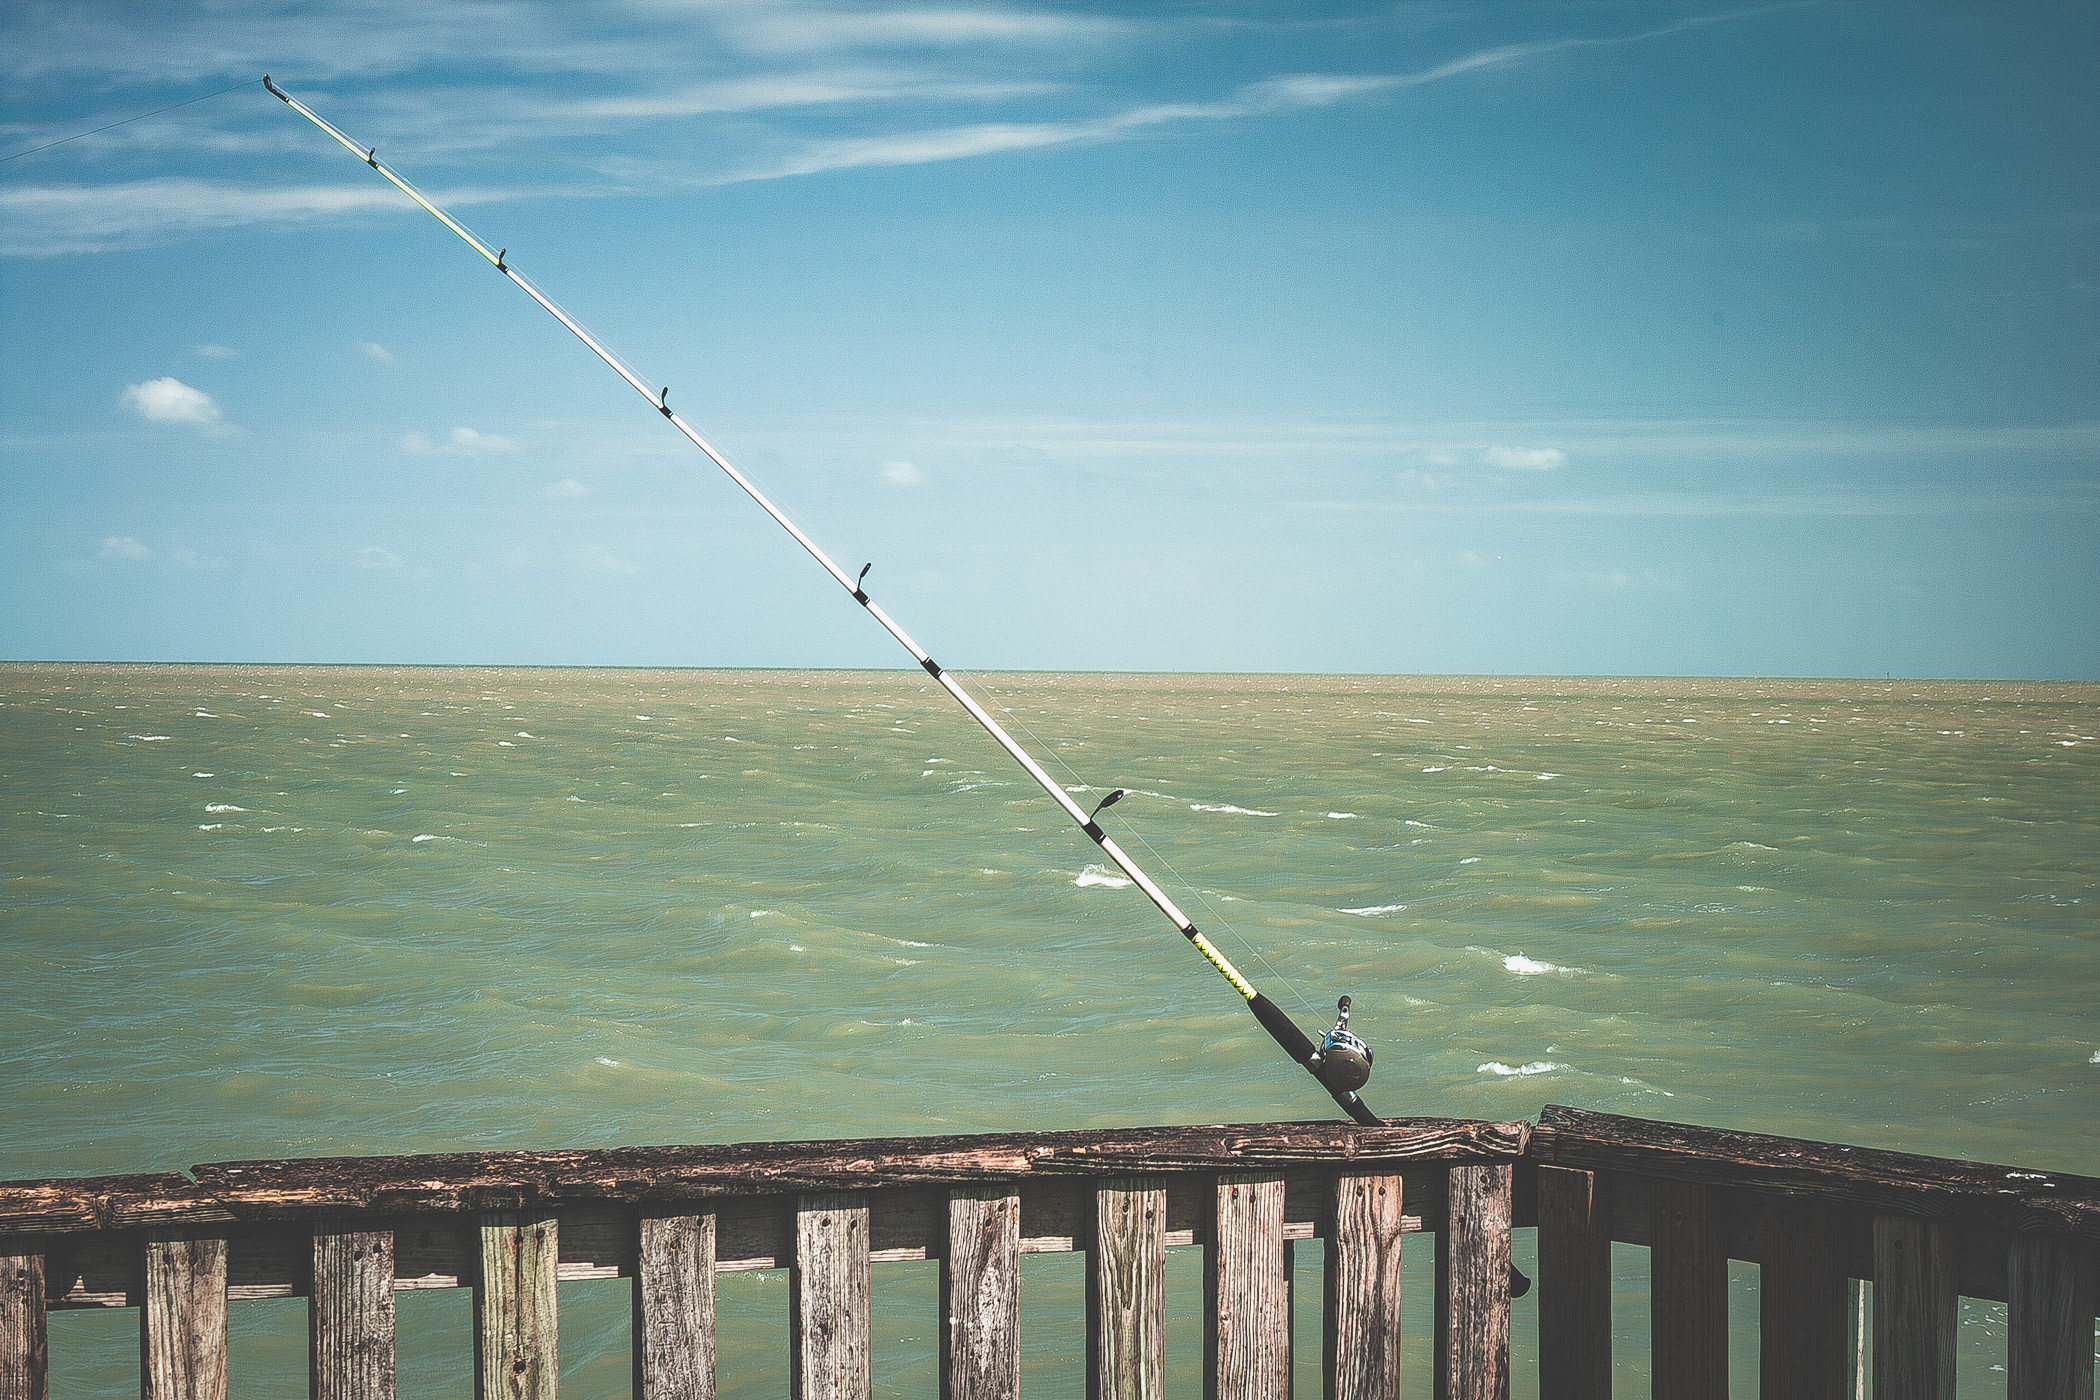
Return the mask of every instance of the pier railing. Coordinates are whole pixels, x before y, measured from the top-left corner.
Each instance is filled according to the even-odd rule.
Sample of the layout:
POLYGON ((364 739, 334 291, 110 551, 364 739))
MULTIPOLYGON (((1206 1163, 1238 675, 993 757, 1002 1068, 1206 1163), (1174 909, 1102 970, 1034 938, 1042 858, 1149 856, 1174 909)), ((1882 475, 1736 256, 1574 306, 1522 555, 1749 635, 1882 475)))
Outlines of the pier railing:
POLYGON ((1398 1118, 1377 1129, 1327 1123, 213 1164, 190 1172, 0 1184, 0 1400, 46 1400, 49 1309, 137 1307, 145 1400, 224 1400, 228 1304, 294 1295, 309 1298, 312 1396, 325 1400, 381 1400, 394 1394, 394 1294, 414 1288, 473 1289, 477 1396, 553 1400, 557 1376, 559 1284, 578 1279, 631 1279, 636 1400, 713 1397, 715 1275, 741 1269, 787 1270, 786 1360, 793 1396, 851 1400, 871 1394, 870 1274, 889 1261, 939 1260, 941 1388, 953 1400, 1016 1396, 1022 1255, 1077 1251, 1086 1254, 1086 1377, 1090 1397, 1163 1396, 1167 1249, 1203 1250, 1205 1393, 1230 1400, 1280 1400, 1291 1393, 1293 1308, 1319 1307, 1325 1395, 1349 1400, 1400 1395, 1401 1239, 1434 1235, 1434 1390, 1439 1400, 1494 1400, 1509 1394, 1512 1229, 1536 1228, 1539 1393, 1548 1398, 1611 1395, 1611 1242, 1649 1248, 1654 1395, 1724 1397, 1728 1379, 1727 1260, 1760 1265, 1762 1394, 1843 1398, 1858 1384, 1849 1280, 1873 1281, 1870 1339, 1875 1397, 1952 1397, 1958 1296, 2006 1301, 2011 1400, 2093 1400, 2093 1286, 2100 1253, 2100 1180, 1548 1108, 1539 1124, 1398 1118), (1293 1289, 1293 1242, 1323 1240, 1324 1282, 1316 1305, 1293 1289))

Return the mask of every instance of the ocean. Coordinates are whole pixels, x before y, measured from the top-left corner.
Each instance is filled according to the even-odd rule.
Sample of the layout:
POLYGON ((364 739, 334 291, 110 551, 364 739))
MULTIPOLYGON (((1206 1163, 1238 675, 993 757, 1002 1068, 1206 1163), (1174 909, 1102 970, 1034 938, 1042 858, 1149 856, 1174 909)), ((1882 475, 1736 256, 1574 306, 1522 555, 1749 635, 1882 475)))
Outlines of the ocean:
MULTIPOLYGON (((158 1170, 229 1158, 722 1141, 1332 1117, 1332 1104, 1268 1041, 1235 994, 938 688, 919 673, 15 664, 0 667, 6 937, 0 943, 0 1178, 158 1170)), ((964 680, 1085 804, 1127 790, 1102 821, 1256 984, 1317 1032, 1345 992, 1378 1059, 1365 1099, 1381 1114, 1526 1118, 1548 1103, 2092 1174, 2100 1171, 2100 686, 2025 682, 1499 677, 990 674, 964 680)), ((723 1276, 723 1393, 772 1394, 783 1386, 785 1281, 758 1274, 723 1276)), ((886 1395, 932 1394, 933 1265, 878 1270, 879 1389, 886 1395)), ((55 1398, 136 1393, 135 1314, 64 1312, 51 1323, 55 1398)), ((564 1286, 563 1393, 626 1395, 624 1284, 564 1286)), ((1044 1256, 1024 1275, 1030 1387, 1078 1393, 1077 1262, 1044 1256)), ((467 1372, 465 1293, 403 1297, 402 1394, 456 1395, 467 1372)), ((235 1307, 234 1393, 277 1396, 304 1386, 304 1302, 235 1307)), ((2003 1308, 1964 1303, 1963 1385, 2003 1393, 2003 1308)), ((1625 1393, 1646 1393, 1643 1251, 1620 1269, 1625 1393)), ((1170 1339, 1182 1385, 1201 1350, 1189 1320, 1170 1339)), ((1755 1266, 1739 1265, 1736 1307, 1755 1320, 1755 1266)), ((1170 1307, 1201 1285, 1178 1251, 1170 1307)), ((1755 1394, 1755 1355, 1737 1359, 1737 1394, 1755 1394)))

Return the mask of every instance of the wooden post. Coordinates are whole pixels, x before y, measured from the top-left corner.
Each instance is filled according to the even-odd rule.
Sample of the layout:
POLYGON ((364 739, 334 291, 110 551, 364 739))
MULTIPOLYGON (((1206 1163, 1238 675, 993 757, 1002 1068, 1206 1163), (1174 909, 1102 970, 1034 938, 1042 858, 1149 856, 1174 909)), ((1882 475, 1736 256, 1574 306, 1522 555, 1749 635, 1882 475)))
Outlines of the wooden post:
POLYGON ((1019 1393, 1019 1291, 1020 1197, 1005 1186, 957 1187, 949 1192, 947 1249, 942 1264, 940 1309, 943 1400, 1017 1400, 1019 1393))
POLYGON ((1164 1400, 1164 1314, 1166 1190, 1156 1177, 1105 1182, 1095 1191, 1095 1217, 1087 1276, 1087 1371, 1089 1400, 1164 1400))
POLYGON ((394 1235, 392 1230, 336 1232, 324 1224, 312 1236, 312 1287, 309 1299, 310 1365, 309 1393, 313 1400, 393 1400, 395 1385, 394 1235))
POLYGON ((1823 1203, 1796 1198, 1772 1197, 1767 1204, 1767 1244, 1760 1275, 1760 1394, 1816 1400, 1848 1400, 1850 1280, 1836 1253, 1837 1213, 1823 1203))
POLYGON ((141 1312, 141 1386, 143 1400, 225 1400, 227 1383, 226 1281, 228 1248, 225 1238, 191 1238, 184 1232, 148 1234, 145 1246, 145 1290, 141 1312))
POLYGON ((2094 1299, 2091 1280, 2081 1265, 2079 1245, 2068 1237, 2020 1232, 2013 1234, 2008 1253, 2008 1313, 2009 1331, 2008 1400, 2092 1400, 2094 1389, 2093 1344, 2094 1299))
POLYGON ((1603 1173, 1541 1165, 1536 1177, 1540 1400, 1610 1400, 1612 1383, 1612 1309, 1610 1177, 1603 1173))
POLYGON ((46 1265, 41 1243, 33 1240, 10 1241, 0 1255, 0 1396, 7 1400, 48 1400, 47 1308, 46 1265))
POLYGON ((1323 1363, 1325 1400, 1400 1400, 1403 1185, 1401 1176, 1338 1173, 1331 1179, 1324 1277, 1323 1363))
POLYGON ((791 1271, 791 1393, 794 1400, 870 1400, 872 1389, 869 1214, 865 1196, 855 1193, 812 1193, 800 1198, 796 1217, 794 1262, 791 1271))
POLYGON ((558 1380, 558 1327, 556 1293, 558 1229, 554 1213, 546 1211, 487 1212, 481 1215, 479 1261, 474 1298, 476 1321, 476 1400, 555 1400, 558 1380))
POLYGON ((1436 1400, 1509 1400, 1509 1272, 1513 1168, 1505 1164, 1451 1167, 1448 1174, 1445 1230, 1439 1242, 1436 1371, 1436 1400))
POLYGON ((716 1237, 716 1215, 669 1215, 645 1209, 639 1218, 637 1262, 632 1321, 633 1391, 638 1400, 714 1400, 716 1389, 714 1321, 716 1237))
POLYGON ((1956 1265, 1952 1232, 1940 1223, 1914 1217, 1880 1214, 1874 1220, 1873 1392, 1876 1400, 1953 1400, 1955 1393, 1955 1339, 1957 1323, 1956 1265))
POLYGON ((1657 1179, 1651 1186, 1651 1350, 1654 1393, 1689 1400, 1725 1400, 1728 1389, 1727 1257, 1725 1228, 1712 1193, 1705 1186, 1657 1179))
POLYGON ((1213 1227, 1205 1252, 1206 1332, 1205 1392, 1209 1400, 1289 1400, 1290 1319, 1282 1233, 1285 1191, 1280 1173, 1220 1175, 1215 1184, 1213 1227))

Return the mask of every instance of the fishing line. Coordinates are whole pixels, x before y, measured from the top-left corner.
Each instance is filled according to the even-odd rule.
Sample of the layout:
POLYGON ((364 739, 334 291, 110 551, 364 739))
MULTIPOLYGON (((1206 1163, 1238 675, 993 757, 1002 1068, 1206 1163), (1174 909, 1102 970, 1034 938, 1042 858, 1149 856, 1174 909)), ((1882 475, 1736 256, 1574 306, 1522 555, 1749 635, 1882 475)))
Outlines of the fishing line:
POLYGON ((255 79, 203 96, 190 99, 71 136, 0 158, 0 163, 45 150, 144 119, 231 93, 261 83, 263 79, 255 79))
MULTIPOLYGON (((1204 892, 1178 870, 1145 836, 1126 814, 1121 823, 1127 832, 1201 904, 1214 921, 1249 955, 1255 959, 1276 981, 1287 987, 1304 1009, 1319 1014, 1319 1010, 1297 985, 1270 964, 1259 948, 1238 932, 1230 920, 1210 902, 1204 892)), ((1001 711, 1016 724, 1072 778, 1089 791, 1094 790, 1092 785, 1062 758, 1058 746, 1042 739, 1011 707, 1001 704, 1001 711)), ((997 696, 999 692, 980 676, 973 676, 976 683, 989 694, 997 696)))

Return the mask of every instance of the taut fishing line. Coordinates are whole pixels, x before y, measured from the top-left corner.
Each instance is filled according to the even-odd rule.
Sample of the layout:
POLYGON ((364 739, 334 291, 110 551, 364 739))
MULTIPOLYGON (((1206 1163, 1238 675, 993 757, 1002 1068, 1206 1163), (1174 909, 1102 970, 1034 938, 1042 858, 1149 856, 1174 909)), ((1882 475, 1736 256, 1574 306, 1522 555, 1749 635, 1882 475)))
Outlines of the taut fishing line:
POLYGON ((1 157, 0 163, 45 150, 141 120, 208 100, 261 83, 263 78, 240 83, 214 93, 190 99, 111 123, 94 129, 1 157))

